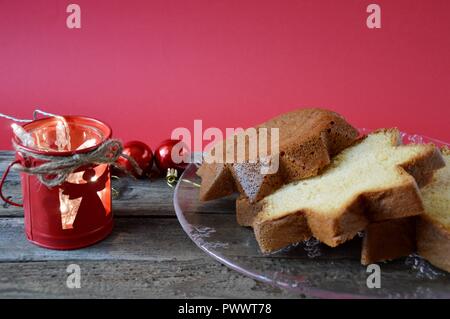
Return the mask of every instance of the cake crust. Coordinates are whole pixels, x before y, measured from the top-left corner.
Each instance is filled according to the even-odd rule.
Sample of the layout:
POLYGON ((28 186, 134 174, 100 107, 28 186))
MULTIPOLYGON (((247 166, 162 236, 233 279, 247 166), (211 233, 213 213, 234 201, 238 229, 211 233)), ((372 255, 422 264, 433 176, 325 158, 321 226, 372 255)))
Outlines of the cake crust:
POLYGON ((241 196, 236 199, 236 217, 237 223, 241 226, 248 227, 252 227, 254 220, 258 213, 261 209, 262 202, 260 201, 256 203, 251 203, 245 196, 241 196))
POLYGON ((421 216, 417 224, 417 246, 418 254, 437 267, 450 272, 450 231, 426 216, 421 216))
POLYGON ((308 239, 312 236, 306 217, 302 212, 299 212, 280 219, 271 221, 266 221, 262 220, 254 222, 254 230, 256 238, 263 253, 266 253, 275 251, 294 243, 300 242, 308 239))
POLYGON ((382 261, 391 260, 409 255, 416 250, 416 242, 415 238, 416 232, 416 223, 417 217, 408 217, 404 218, 396 219, 372 223, 367 226, 363 239, 361 257, 361 264, 366 265, 382 261))
POLYGON ((441 171, 436 172, 431 184, 426 186, 423 191, 425 206, 425 213, 419 219, 417 223, 417 245, 418 253, 432 264, 440 268, 450 272, 450 226, 445 218, 449 216, 448 206, 450 186, 450 151, 448 147, 443 147, 441 150, 448 166, 441 171), (442 206, 433 207, 438 200, 442 200, 442 206), (442 213, 439 218, 431 213, 442 213))
POLYGON ((200 189, 200 196, 201 200, 206 201, 212 200, 218 198, 224 197, 233 194, 237 189, 234 180, 229 169, 228 164, 218 163, 202 164, 197 171, 197 175, 201 177, 202 181, 200 189))

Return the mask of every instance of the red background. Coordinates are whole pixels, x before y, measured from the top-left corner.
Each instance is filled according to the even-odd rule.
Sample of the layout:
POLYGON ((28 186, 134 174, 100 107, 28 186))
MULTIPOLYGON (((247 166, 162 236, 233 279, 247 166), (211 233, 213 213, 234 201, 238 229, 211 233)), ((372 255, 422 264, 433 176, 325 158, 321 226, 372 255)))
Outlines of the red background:
MULTIPOLYGON (((36 107, 60 114, 79 114, 97 117, 111 124, 116 136, 125 140, 140 139, 154 146, 170 135, 172 128, 179 126, 193 128, 193 119, 204 119, 204 126, 231 127, 253 125, 278 113, 302 106, 319 106, 333 109, 341 113, 357 126, 374 128, 396 126, 408 132, 420 133, 450 142, 450 0, 365 1, 359 0, 335 1, 194 0, 112 1, 0 0, 0 111, 27 118, 36 107), (380 4, 382 11, 382 29, 372 31, 366 27, 366 6, 373 2, 380 4), (66 6, 73 2, 80 4, 82 12, 82 30, 71 30, 66 27, 66 6)), ((9 140, 11 135, 8 121, 0 119, 0 149, 10 148, 9 140)))

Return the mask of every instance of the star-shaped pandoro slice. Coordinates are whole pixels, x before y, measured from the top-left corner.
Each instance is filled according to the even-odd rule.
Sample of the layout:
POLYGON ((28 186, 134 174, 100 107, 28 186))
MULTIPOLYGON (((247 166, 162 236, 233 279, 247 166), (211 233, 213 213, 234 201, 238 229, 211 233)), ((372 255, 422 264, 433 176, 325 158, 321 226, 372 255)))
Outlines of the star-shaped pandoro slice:
POLYGON ((327 245, 334 247, 352 238, 371 222, 417 215, 423 213, 423 205, 415 177, 426 176, 432 171, 445 165, 439 150, 433 144, 417 144, 401 145, 400 134, 397 129, 384 129, 373 133, 362 139, 336 156, 331 163, 320 175, 286 185, 271 195, 262 200, 260 204, 261 210, 255 219, 253 226, 258 242, 263 252, 275 250, 306 237, 305 229, 309 228, 312 235, 327 245))

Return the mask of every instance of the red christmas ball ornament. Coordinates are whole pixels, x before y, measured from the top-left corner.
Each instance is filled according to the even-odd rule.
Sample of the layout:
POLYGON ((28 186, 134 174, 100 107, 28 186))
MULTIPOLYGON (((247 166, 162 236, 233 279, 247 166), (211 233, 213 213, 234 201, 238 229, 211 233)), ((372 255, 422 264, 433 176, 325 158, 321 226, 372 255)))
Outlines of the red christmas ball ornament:
POLYGON ((151 169, 153 164, 153 154, 151 148, 146 144, 140 141, 131 141, 124 144, 123 154, 127 155, 134 159, 138 165, 142 170, 142 174, 138 174, 128 159, 121 157, 117 161, 119 165, 132 174, 136 177, 139 178, 147 176, 151 169))
POLYGON ((184 170, 189 163, 184 162, 176 163, 172 156, 172 151, 176 145, 179 157, 182 158, 189 154, 189 150, 183 142, 179 140, 167 139, 160 144, 155 151, 155 162, 160 171, 164 173, 170 168, 180 170, 184 170))

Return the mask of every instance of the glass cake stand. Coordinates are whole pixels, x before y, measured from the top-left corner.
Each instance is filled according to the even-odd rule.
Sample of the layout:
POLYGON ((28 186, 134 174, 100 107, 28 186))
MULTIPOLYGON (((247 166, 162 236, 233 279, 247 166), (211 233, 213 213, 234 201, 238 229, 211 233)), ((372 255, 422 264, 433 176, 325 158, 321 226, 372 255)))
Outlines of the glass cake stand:
MULTIPOLYGON (((381 271, 381 288, 368 288, 367 280, 372 271, 367 272, 367 267, 360 265, 361 238, 357 238, 335 248, 330 248, 314 239, 296 244, 271 254, 262 254, 259 249, 252 230, 238 225, 235 218, 235 196, 220 199, 208 202, 199 202, 199 186, 200 180, 196 173, 198 167, 194 164, 190 164, 182 175, 174 193, 174 204, 177 217, 184 230, 196 245, 212 257, 230 268, 254 279, 304 295, 323 298, 450 298, 450 274, 435 268, 423 259, 415 255, 389 262, 379 263, 381 271)), ((441 141, 418 135, 403 134, 404 143, 434 142, 436 146, 450 145, 441 141)), ((369 131, 362 129, 362 134, 369 131)))

